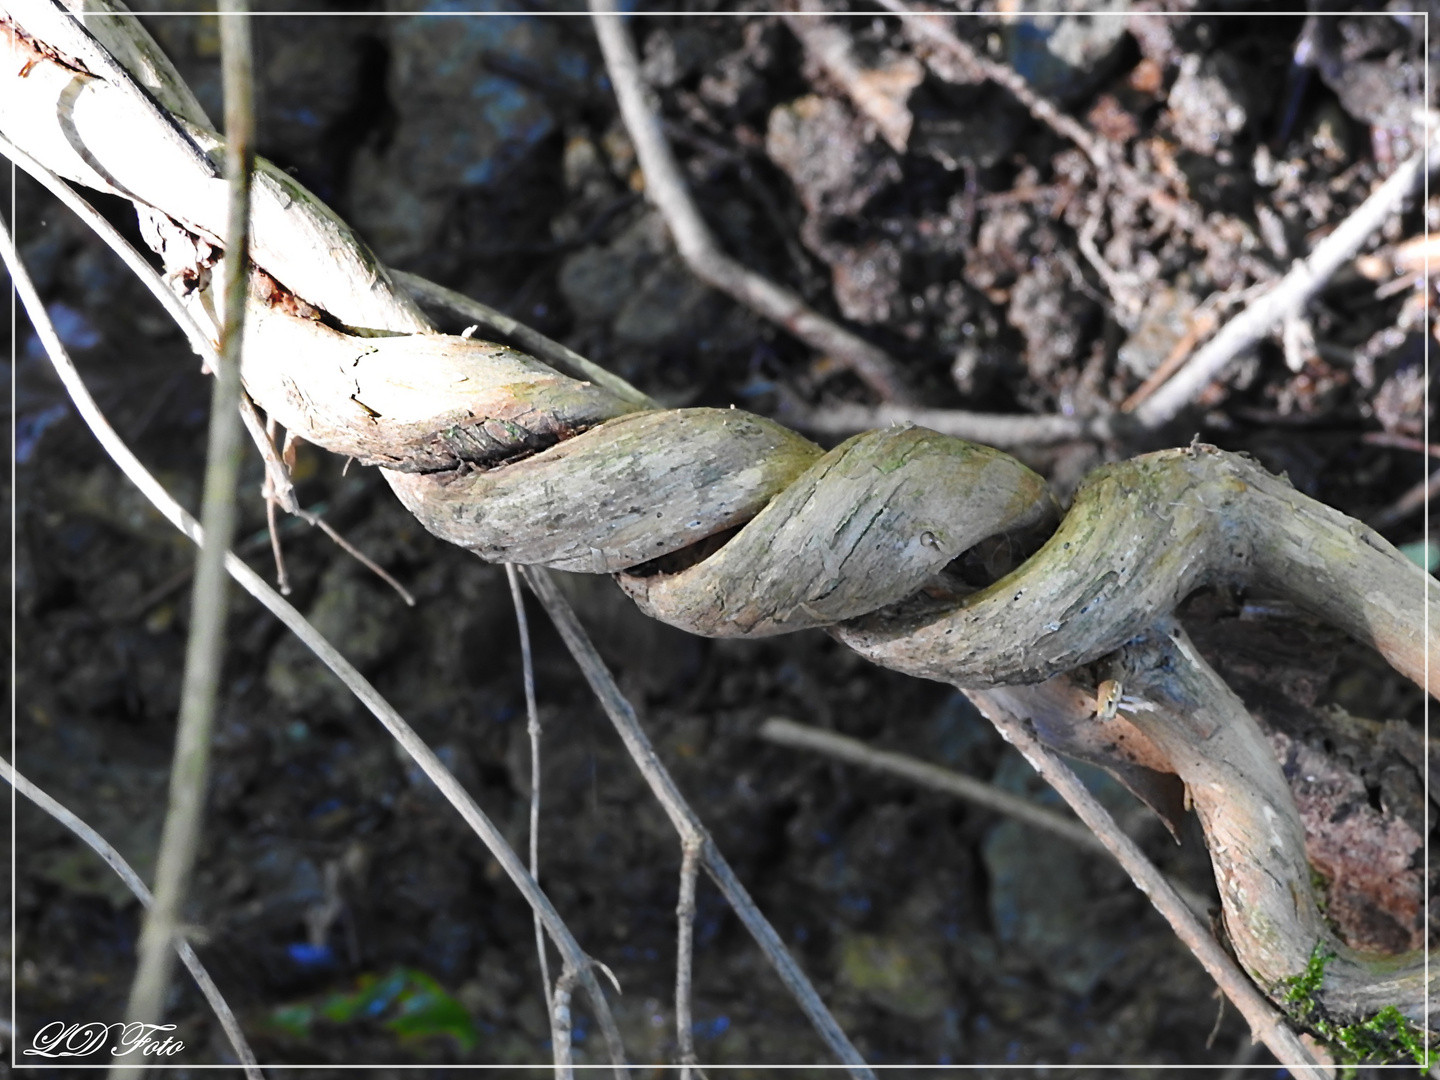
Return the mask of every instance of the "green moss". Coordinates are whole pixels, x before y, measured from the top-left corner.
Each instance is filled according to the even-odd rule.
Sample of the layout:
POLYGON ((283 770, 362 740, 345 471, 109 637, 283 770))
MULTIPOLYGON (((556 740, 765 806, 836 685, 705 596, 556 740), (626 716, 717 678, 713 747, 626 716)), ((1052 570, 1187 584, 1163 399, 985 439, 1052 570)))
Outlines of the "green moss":
POLYGON ((1405 1017, 1396 1005, 1387 1006, 1368 1018, 1349 1025, 1337 1025, 1327 1014, 1317 995, 1322 985, 1326 967, 1335 955, 1318 942, 1301 974, 1282 980, 1278 989, 1286 1012, 1295 1023, 1322 1038, 1342 1066, 1344 1077, 1352 1077, 1359 1064, 1391 1064, 1414 1061, 1421 1072, 1427 1071, 1433 1058, 1418 1028, 1405 1017))

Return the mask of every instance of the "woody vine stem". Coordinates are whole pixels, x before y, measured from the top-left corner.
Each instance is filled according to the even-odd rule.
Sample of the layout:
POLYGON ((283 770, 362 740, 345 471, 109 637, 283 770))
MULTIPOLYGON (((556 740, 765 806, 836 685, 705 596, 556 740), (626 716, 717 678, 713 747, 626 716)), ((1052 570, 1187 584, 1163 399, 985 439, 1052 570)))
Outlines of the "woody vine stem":
MULTIPOLYGON (((1108 764, 1149 784, 1183 783, 1206 830, 1232 949, 1255 985, 1229 991, 1284 1062, 1305 1068, 1308 1057, 1255 990, 1283 1003, 1283 982, 1304 972, 1318 947, 1335 954, 1314 999, 1337 1022, 1363 1021, 1394 1004, 1411 1023, 1429 1026, 1423 956, 1377 959, 1346 949, 1325 923, 1310 888, 1302 828, 1280 771, 1253 720, 1169 618, 1178 603, 1201 586, 1263 584, 1374 649, 1417 684, 1440 653, 1425 620, 1440 623, 1429 579, 1372 530, 1298 493, 1248 460, 1199 445, 1107 466, 1089 477, 1062 520, 1043 480, 1006 454, 911 426, 867 432, 828 452, 770 420, 737 410, 663 410, 613 376, 578 379, 534 357, 475 338, 444 336, 347 225, 285 173, 257 159, 251 198, 251 260, 241 378, 255 404, 290 434, 377 467, 403 502, 432 533, 496 561, 615 576, 646 613, 699 635, 757 637, 820 626, 877 664, 964 688, 1045 773, 1053 750, 1092 757, 1097 741, 1121 746, 1108 764), (1048 534, 1039 551, 994 584, 969 594, 951 584, 945 568, 972 546, 995 537, 1048 534), (1143 706, 1107 719, 1097 737, 1091 664, 1111 672, 1143 706)), ((186 311, 212 346, 222 339, 217 285, 227 274, 223 140, 148 33, 120 7, 92 0, 76 15, 54 0, 0 2, 0 128, 19 165, 132 200, 186 311)), ((631 49, 621 29, 596 6, 606 53, 631 49)), ((598 995, 588 962, 570 952, 566 968, 598 995)), ((1419 159, 1402 165, 1397 190, 1420 175, 1419 159)))

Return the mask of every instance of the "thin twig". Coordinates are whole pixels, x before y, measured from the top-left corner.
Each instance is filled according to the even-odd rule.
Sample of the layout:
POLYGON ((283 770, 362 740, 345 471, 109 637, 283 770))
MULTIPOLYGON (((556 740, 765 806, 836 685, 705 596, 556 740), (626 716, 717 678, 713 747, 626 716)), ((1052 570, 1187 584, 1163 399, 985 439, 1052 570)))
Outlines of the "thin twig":
MULTIPOLYGON (((94 207, 54 173, 0 136, 0 152, 13 160, 77 214, 138 277, 185 334, 208 371, 215 372, 223 365, 219 354, 184 303, 166 285, 163 277, 94 207)), ((392 587, 410 607, 415 605, 414 596, 389 574, 342 537, 332 526, 299 508, 287 466, 276 453, 270 436, 248 394, 240 393, 238 405, 240 416, 266 466, 266 501, 278 499, 281 508, 318 527, 346 551, 392 587)), ((283 595, 290 594, 278 537, 271 526, 278 581, 283 595)))
POLYGON ((1197 311, 1191 319, 1185 332, 1158 366, 1121 402, 1120 410, 1123 414, 1131 412, 1147 400, 1188 362, 1198 341, 1214 330, 1216 322, 1213 312, 1201 312, 1197 311))
POLYGON ((1025 78, 1008 66, 993 61, 975 51, 941 24, 935 14, 914 11, 898 0, 877 0, 878 4, 896 15, 919 36, 950 53, 979 76, 1001 86, 1008 91, 1037 119, 1077 145, 1102 175, 1111 167, 1113 160, 1108 142, 1056 107, 1053 103, 1033 90, 1025 78))
POLYGON ((165 309, 210 371, 218 369, 219 359, 214 343, 206 335, 182 300, 166 284, 163 277, 147 259, 90 203, 54 172, 0 134, 0 153, 7 157, 48 190, 74 213, 118 256, 165 309))
POLYGON ((553 993, 547 992, 547 1000, 551 1001, 550 1022, 554 1044, 555 1070, 556 1080, 573 1080, 572 1030, 573 1026, 570 1006, 574 984, 577 978, 577 970, 566 963, 556 982, 553 993))
POLYGON ((294 487, 289 469, 274 446, 277 426, 273 416, 262 421, 257 408, 247 392, 242 392, 240 399, 240 412, 243 420, 261 454, 266 470, 266 478, 262 493, 268 502, 277 503, 289 513, 293 513, 298 505, 294 487))
POLYGON ((874 1080, 874 1075, 846 1036, 779 937, 744 888, 693 809, 688 805, 637 719, 634 712, 548 571, 540 567, 524 566, 520 573, 548 612, 600 704, 610 718, 630 754, 683 841, 699 842, 704 865, 832 1053, 848 1066, 852 1077, 874 1080))
POLYGON ((822 754, 847 763, 884 772, 968 802, 1042 830, 1092 852, 1108 854, 1108 849, 1087 829, 1072 819, 1064 817, 1031 801, 965 775, 907 755, 876 749, 859 740, 780 717, 765 720, 758 732, 759 737, 775 744, 822 754))
POLYGON ((1427 505, 1440 495, 1440 469, 1410 488, 1391 504, 1372 516, 1368 523, 1377 530, 1389 528, 1401 522, 1427 505))
POLYGON ((1426 443, 1421 439, 1390 432, 1367 432, 1361 436, 1361 442, 1368 445, 1412 451, 1434 457, 1440 457, 1440 444, 1426 443))
MULTIPOLYGON (((254 125, 251 40, 245 0, 221 0, 220 28, 226 128, 225 169, 228 195, 221 360, 213 388, 202 514, 205 539, 198 554, 169 798, 157 859, 154 896, 137 945, 137 971, 130 991, 127 1018, 150 1025, 162 1020, 173 963, 172 939, 178 931, 200 842, 208 782, 210 752, 223 652, 228 593, 224 562, 235 528, 240 439, 240 364, 249 278, 249 217, 254 125)), ((112 1076, 139 1076, 146 1058, 115 1057, 112 1076)))
POLYGON ((617 13, 613 0, 591 0, 591 13, 624 124, 631 137, 646 183, 646 195, 663 216, 683 260, 698 278, 784 328, 814 348, 850 369, 884 400, 907 401, 912 398, 898 362, 884 350, 864 340, 812 309, 796 293, 746 268, 722 250, 689 195, 677 163, 647 98, 634 46, 617 13))
POLYGON ((810 409, 793 406, 782 411, 779 418, 791 426, 816 434, 847 435, 895 424, 911 423, 945 434, 1002 449, 1008 449, 1085 439, 1109 440, 1123 430, 1124 418, 1115 416, 1010 415, 915 407, 893 404, 871 406, 843 403, 810 409))
POLYGON ((391 276, 418 301, 453 312, 464 318, 472 319, 515 342, 520 348, 562 372, 575 378, 592 382, 627 400, 652 408, 662 407, 623 379, 525 324, 465 295, 408 272, 391 270, 391 276))
POLYGON ((320 516, 302 508, 297 507, 293 513, 311 525, 319 528, 339 547, 389 585, 409 607, 413 607, 417 604, 414 596, 395 578, 352 544, 320 516))
MULTIPOLYGON (((428 745, 414 731, 387 700, 291 605, 235 554, 227 552, 225 566, 230 575, 281 622, 335 674, 391 734, 483 842, 531 906, 540 911, 547 930, 562 956, 579 971, 578 977, 594 1009, 618 1078, 628 1077, 623 1046, 615 1021, 587 957, 545 894, 540 889, 499 830, 428 745)), ((199 523, 156 480, 108 423, 60 340, 29 275, 18 257, 9 229, 0 218, 0 256, 54 368, 77 410, 105 451, 162 516, 197 545, 204 535, 199 523)))
POLYGON ((811 0, 797 0, 792 11, 782 11, 780 16, 811 58, 840 86, 858 110, 871 120, 887 143, 898 153, 905 153, 914 119, 906 104, 910 92, 924 80, 924 67, 913 56, 892 57, 880 68, 867 67, 858 59, 849 35, 840 27, 822 18, 826 10, 811 0))
MULTIPOLYGON (((857 739, 780 717, 772 717, 762 724, 758 733, 761 738, 779 745, 820 753, 848 763, 898 776, 917 784, 966 801, 1047 832, 1076 845, 1091 853, 1109 856, 1110 850, 1087 828, 1040 805, 963 774, 904 754, 876 749, 857 739)), ((1210 906, 1205 899, 1181 883, 1171 879, 1171 885, 1196 915, 1205 917, 1210 906)))
POLYGON ((1257 1036, 1299 1077, 1315 1080, 1331 1080, 1270 1002, 1266 1000, 1179 896, 1165 878, 1061 759, 1036 739, 1022 712, 1011 707, 1006 690, 978 691, 969 689, 966 693, 1003 735, 1095 834, 1171 925, 1176 934, 1237 1006, 1257 1036))
MULTIPOLYGON (((531 790, 529 810, 529 870, 532 877, 539 882, 539 839, 541 792, 541 731, 536 694, 531 642, 520 579, 514 564, 506 564, 506 574, 516 618, 522 658, 522 672, 527 715, 527 732, 530 744, 531 762, 531 790)), ((534 917, 534 930, 544 999, 552 1030, 552 1046, 558 1049, 560 1042, 555 1026, 549 969, 542 924, 537 913, 534 917)), ((557 1055, 556 1066, 558 1071, 562 1063, 557 1055)))
MULTIPOLYGON (((5 759, 0 759, 0 776, 94 850, 116 873, 147 910, 152 906, 153 898, 148 888, 124 858, 107 840, 71 811, 19 773, 5 759)), ((214 1011, 234 1050, 248 1080, 263 1080, 263 1074, 236 1018, 195 952, 183 935, 177 934, 172 940, 175 949, 214 1011)))
POLYGON ((1367 239, 1398 211, 1424 173, 1426 153, 1422 151, 1397 167, 1394 173, 1335 229, 1322 240, 1307 259, 1296 263, 1283 279, 1224 326, 1211 341, 1194 353, 1188 364, 1132 413, 1145 427, 1154 428, 1168 422, 1202 393, 1230 361, 1258 343, 1271 329, 1287 317, 1300 311, 1344 263, 1353 258, 1367 239))
POLYGON ((1112 180, 1108 173, 1101 171, 1092 209, 1077 235, 1077 243, 1082 254, 1103 281, 1114 304, 1116 321, 1128 330, 1133 330, 1139 321, 1144 304, 1144 293, 1135 273, 1120 273, 1113 268, 1100 252, 1095 240, 1102 220, 1112 180))
POLYGON ((693 980, 693 934, 696 915, 696 889, 702 844, 694 837, 686 837, 682 843, 682 860, 677 908, 677 924, 676 1029, 682 1080, 691 1080, 691 1068, 697 1064, 694 1042, 692 998, 693 980))

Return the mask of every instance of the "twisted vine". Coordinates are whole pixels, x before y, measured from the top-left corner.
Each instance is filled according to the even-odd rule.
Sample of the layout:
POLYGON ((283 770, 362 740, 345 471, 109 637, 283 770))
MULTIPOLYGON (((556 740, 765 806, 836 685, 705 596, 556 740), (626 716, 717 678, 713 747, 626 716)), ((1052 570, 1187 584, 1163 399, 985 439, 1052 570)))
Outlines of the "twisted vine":
MULTIPOLYGON (((1333 1018, 1362 1019, 1393 1003, 1412 1021, 1427 1023, 1422 957, 1374 958, 1347 951, 1324 923, 1309 885, 1303 831, 1281 774, 1249 715, 1175 629, 1155 631, 1186 595, 1206 585, 1264 585, 1341 628, 1420 684, 1440 650, 1423 628, 1438 616, 1426 577, 1372 530, 1302 495, 1249 460, 1204 446, 1155 453, 1096 471, 1039 551, 987 587, 970 590, 949 571, 966 551, 1051 528, 1058 513, 1044 480, 1004 453, 910 426, 865 433, 828 452, 769 420, 736 409, 651 410, 641 394, 569 378, 533 358, 497 344, 440 334, 362 243, 331 211, 278 169, 261 162, 254 187, 254 264, 242 378, 255 402, 296 436, 381 469, 399 498, 433 534, 495 560, 615 575, 646 613, 699 635, 755 637, 820 626, 880 665, 974 690, 1043 684, 1018 696, 1042 739, 1061 750, 1103 762, 1165 813, 1182 782, 1203 822, 1221 890, 1226 929, 1240 961, 1273 998, 1321 946, 1339 957, 1315 997, 1333 1018), (1110 664, 1149 700, 1132 718, 1097 719, 1079 680, 1056 678, 1098 662, 1110 664)), ((193 314, 217 338, 213 275, 224 276, 223 207, 215 159, 220 144, 198 104, 140 25, 118 8, 92 2, 74 19, 55 0, 6 0, 0 7, 0 57, 8 82, 0 98, 0 132, 68 180, 131 199, 193 314)))

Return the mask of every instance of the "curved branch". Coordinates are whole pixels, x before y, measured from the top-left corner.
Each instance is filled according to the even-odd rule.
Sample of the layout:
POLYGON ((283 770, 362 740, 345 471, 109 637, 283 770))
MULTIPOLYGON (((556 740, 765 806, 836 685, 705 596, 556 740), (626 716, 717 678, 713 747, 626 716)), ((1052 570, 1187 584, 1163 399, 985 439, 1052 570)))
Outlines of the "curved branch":
MULTIPOLYGON (((67 828, 100 856, 116 873, 145 908, 151 908, 153 896, 143 881, 119 852, 107 840, 71 811, 19 773, 4 759, 0 757, 0 777, 67 828)), ((248 1080, 263 1080, 263 1075, 235 1016, 192 947, 183 935, 177 934, 169 940, 214 1011, 234 1050, 248 1080)))
MULTIPOLYGON (((596 572, 633 569, 626 582, 656 614, 702 632, 746 635, 821 624, 874 660, 903 671, 976 689, 1037 681, 1111 654, 1171 612, 1184 595, 1206 584, 1265 584, 1377 650, 1417 683, 1440 653, 1426 620, 1440 624, 1427 577, 1369 528, 1301 495, 1248 460, 1201 446, 1153 454, 1095 472, 1048 543, 1016 571, 981 592, 961 596, 942 570, 970 542, 1043 521, 1049 499, 1038 479, 1002 455, 911 428, 872 433, 827 454, 777 425, 737 410, 640 411, 636 401, 572 380, 510 349, 432 333, 361 244, 310 195, 263 172, 257 181, 256 262, 279 288, 260 282, 243 376, 259 404, 311 442, 387 464, 386 478, 432 532, 491 558, 596 572), (311 282, 315 250, 338 253, 322 278, 311 282), (848 506, 824 493, 833 480, 855 501, 848 506), (391 328, 379 338, 356 327, 391 328)), ((160 179, 151 146, 167 139, 126 79, 78 71, 34 49, 10 20, 0 23, 0 46, 30 65, 0 93, 0 130, 56 172, 130 197, 204 237, 216 237, 209 177, 183 153, 169 154, 176 173, 160 179)), ((1311 922, 1296 915, 1283 943, 1256 927, 1235 935, 1243 963, 1264 979, 1283 978, 1314 944, 1311 922)), ((1205 753, 1203 740, 1177 724, 1147 733, 1150 768, 1184 773, 1186 754, 1205 753)), ((1221 877, 1265 869, 1263 851, 1211 841, 1221 877)), ((1423 989, 1408 972, 1384 977, 1370 965, 1373 986, 1414 1015, 1423 989)), ((1310 885, 1295 863, 1283 886, 1303 893, 1310 885)), ((196 145, 213 152, 216 136, 191 129, 196 145)), ((13 0, 12 14, 49 0, 13 0)), ((1285 911, 1258 913, 1283 929, 1285 911)))
POLYGON ((1307 882, 1311 872, 1305 849, 1305 832, 1288 785, 1261 730, 1237 696, 1199 654, 1176 621, 1164 620, 1116 653, 1111 672, 1140 702, 1131 709, 1131 721, 1166 752, 1190 794, 1210 847, 1230 941, 1257 983, 1271 991, 1306 970, 1317 950, 1332 956, 1314 998, 1329 1016, 1368 1017, 1392 1005, 1417 1024, 1429 1025, 1431 1003, 1440 989, 1440 971, 1430 974, 1423 951, 1401 956, 1368 956, 1347 947, 1329 928, 1309 888, 1295 888, 1295 882, 1307 882))

